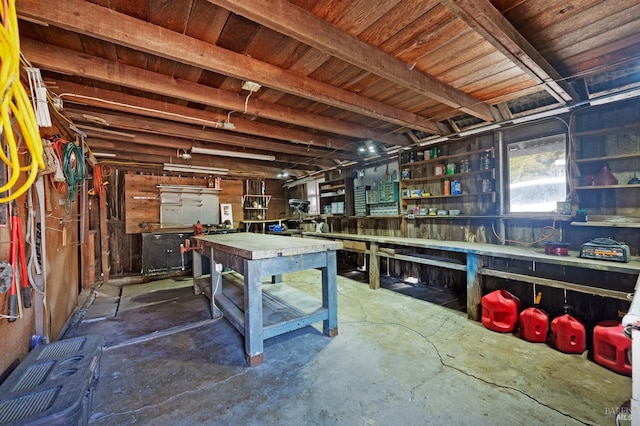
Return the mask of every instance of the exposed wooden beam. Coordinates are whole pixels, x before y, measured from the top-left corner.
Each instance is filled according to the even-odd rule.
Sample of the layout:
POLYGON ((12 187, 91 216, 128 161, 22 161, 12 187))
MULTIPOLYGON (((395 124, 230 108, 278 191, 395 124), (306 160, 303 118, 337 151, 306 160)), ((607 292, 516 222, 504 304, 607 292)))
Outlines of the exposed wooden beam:
POLYGON ((440 2, 473 29, 537 82, 543 86, 547 92, 562 104, 579 99, 579 95, 547 61, 488 0, 443 0, 440 2))
MULTIPOLYGON (((16 8, 21 15, 72 31, 111 42, 182 63, 244 80, 250 80, 287 93, 330 105, 339 108, 401 126, 432 133, 438 132, 437 126, 426 118, 385 104, 307 77, 301 76, 278 67, 219 47, 115 11, 111 9, 80 0, 22 0, 16 8)), ((253 115, 253 104, 248 111, 253 115)))
POLYGON ((196 128, 192 126, 159 120, 128 115, 121 115, 70 108, 65 108, 65 115, 75 122, 94 122, 98 119, 108 123, 107 130, 116 129, 136 132, 136 131, 185 139, 189 141, 197 140, 222 144, 232 146, 236 148, 245 148, 264 151, 271 153, 290 154, 306 157, 322 158, 327 157, 334 157, 349 160, 356 160, 360 158, 353 152, 347 152, 307 147, 262 139, 234 134, 225 131, 196 128))
MULTIPOLYGON (((30 61, 44 70, 50 70, 66 74, 76 75, 170 97, 236 111, 243 111, 245 98, 236 94, 195 83, 175 79, 165 75, 117 63, 70 50, 52 46, 28 39, 21 39, 21 50, 30 61)), ((252 103, 251 114, 257 116, 301 126, 364 139, 371 139, 395 145, 410 145, 410 140, 402 135, 388 135, 360 125, 300 111, 255 99, 252 103)), ((321 143, 311 141, 310 145, 327 147, 321 143)), ((335 144, 340 148, 340 143, 335 144)), ((344 149, 349 149, 345 144, 344 149)))
MULTIPOLYGON (((244 109, 244 97, 211 87, 172 78, 168 76, 117 63, 65 49, 51 46, 28 39, 22 39, 21 44, 22 51, 33 64, 52 71, 83 76, 109 83, 116 84, 139 90, 160 94, 166 96, 237 111, 244 109)), ((286 107, 268 103, 255 99, 251 114, 274 120, 344 135, 375 140, 395 145, 409 145, 411 140, 402 135, 388 135, 359 125, 299 111, 286 107)), ((329 148, 342 149, 352 149, 351 145, 337 141, 329 148)), ((311 140, 308 145, 326 147, 326 141, 311 140)))
MULTIPOLYGON (((116 154, 116 158, 127 161, 138 161, 142 155, 145 163, 159 163, 176 161, 176 148, 148 143, 155 137, 149 137, 139 143, 132 143, 117 137, 104 140, 99 133, 88 130, 84 133, 90 136, 87 143, 93 152, 103 152, 116 154), (135 152, 135 157, 131 152, 135 152)), ((285 167, 289 170, 315 171, 322 167, 330 167, 334 164, 329 160, 315 162, 311 164, 300 162, 290 167, 279 162, 269 163, 262 162, 258 163, 254 160, 231 159, 220 157, 216 158, 210 156, 194 154, 192 159, 184 162, 192 165, 222 167, 237 170, 247 171, 259 167, 263 171, 272 171, 274 175, 285 167)), ((211 146, 215 148, 222 148, 218 146, 211 146)), ((104 161, 103 157, 97 160, 104 161)))
POLYGON ((494 121, 494 115, 490 106, 430 76, 418 71, 410 70, 405 63, 369 44, 343 31, 313 14, 285 0, 207 0, 210 2, 295 39, 303 43, 328 53, 344 61, 376 74, 401 86, 487 121, 494 121))
MULTIPOLYGON (((221 123, 227 120, 227 115, 201 110, 167 102, 159 101, 113 91, 59 80, 49 87, 52 92, 60 95, 66 104, 75 104, 92 106, 144 116, 157 118, 205 127, 216 128, 221 123)), ((286 141, 297 144, 321 146, 339 149, 347 148, 352 151, 355 146, 354 142, 338 137, 332 137, 259 122, 234 115, 231 119, 236 128, 230 131, 249 135, 266 137, 286 141)))

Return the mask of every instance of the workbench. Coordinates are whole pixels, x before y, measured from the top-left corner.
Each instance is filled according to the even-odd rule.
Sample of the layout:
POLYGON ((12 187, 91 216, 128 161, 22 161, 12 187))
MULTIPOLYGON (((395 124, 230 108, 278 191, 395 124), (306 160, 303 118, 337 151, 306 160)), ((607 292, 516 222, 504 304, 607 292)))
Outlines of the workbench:
POLYGON ((244 337, 246 358, 251 367, 263 363, 263 340, 300 328, 323 320, 323 333, 331 337, 338 335, 337 316, 337 272, 336 251, 342 247, 342 243, 326 240, 305 239, 265 234, 238 233, 225 235, 213 235, 194 237, 201 245, 201 252, 194 252, 192 269, 196 294, 204 293, 210 296, 212 315, 215 319, 224 315, 244 337), (310 313, 305 313, 300 310, 300 316, 270 325, 263 316, 263 277, 271 277, 272 284, 281 282, 282 274, 316 268, 321 269, 322 298, 321 307, 310 313), (223 293, 225 269, 234 270, 243 276, 243 302, 239 306, 223 293), (209 257, 212 272, 208 277, 202 275, 202 256, 209 257))
POLYGON ((312 237, 342 242, 344 250, 360 253, 368 257, 367 268, 370 288, 375 289, 380 288, 380 259, 384 258, 410 262, 466 272, 467 312, 470 319, 480 320, 481 280, 483 276, 491 276, 504 279, 557 288, 621 300, 628 300, 633 288, 627 292, 597 287, 538 276, 536 269, 543 265, 554 265, 559 268, 578 268, 588 270, 630 275, 636 279, 640 274, 640 259, 633 256, 630 262, 626 263, 580 258, 577 252, 570 251, 568 256, 549 255, 544 253, 544 249, 538 248, 427 239, 338 233, 315 233, 305 232, 303 240, 312 237), (460 253, 459 259, 436 256, 427 256, 401 249, 427 249, 447 253, 460 253), (528 269, 504 267, 500 265, 499 259, 519 260, 527 262, 531 265, 528 269))

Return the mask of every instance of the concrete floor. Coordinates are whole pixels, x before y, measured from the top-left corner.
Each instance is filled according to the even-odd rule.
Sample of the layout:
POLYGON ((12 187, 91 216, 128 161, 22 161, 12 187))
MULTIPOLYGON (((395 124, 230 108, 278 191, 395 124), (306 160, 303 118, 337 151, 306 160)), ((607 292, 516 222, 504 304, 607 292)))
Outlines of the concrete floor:
MULTIPOLYGON (((208 299, 193 294, 190 279, 164 280, 121 288, 106 284, 94 291, 95 299, 66 335, 70 336, 96 333, 105 335, 106 344, 90 422, 95 425, 133 424, 166 425, 364 425, 615 425, 615 409, 630 398, 631 379, 606 370, 584 356, 563 354, 544 344, 531 344, 513 335, 495 333, 466 318, 466 313, 446 307, 457 303, 441 294, 441 303, 431 303, 385 289, 370 291, 367 285, 340 275, 338 279, 339 335, 331 339, 321 333, 321 323, 265 341, 264 364, 250 369, 245 363, 242 337, 225 319, 209 320, 208 299)), ((283 275, 283 284, 319 298, 319 272, 313 270, 283 275)))

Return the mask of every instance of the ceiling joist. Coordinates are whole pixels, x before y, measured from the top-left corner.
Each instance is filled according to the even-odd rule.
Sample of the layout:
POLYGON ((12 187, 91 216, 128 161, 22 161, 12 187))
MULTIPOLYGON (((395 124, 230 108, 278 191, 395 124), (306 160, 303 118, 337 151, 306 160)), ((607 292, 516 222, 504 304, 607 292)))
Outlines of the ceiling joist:
MULTIPOLYGON (((392 56, 344 32, 309 12, 284 0, 208 0, 208 1, 274 30, 287 35, 303 43, 330 54, 344 61, 376 74, 401 86, 487 121, 494 121, 494 115, 490 106, 421 72, 409 69, 408 65, 392 56)), ((431 133, 437 133, 436 129, 431 133)))

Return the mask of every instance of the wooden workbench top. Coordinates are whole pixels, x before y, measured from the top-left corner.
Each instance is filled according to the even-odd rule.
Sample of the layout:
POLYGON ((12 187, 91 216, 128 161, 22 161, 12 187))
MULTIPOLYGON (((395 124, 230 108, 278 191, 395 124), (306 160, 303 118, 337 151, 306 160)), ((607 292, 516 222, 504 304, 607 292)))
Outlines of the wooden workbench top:
POLYGON ((624 273, 640 273, 640 258, 633 256, 629 263, 580 258, 578 252, 570 251, 568 256, 549 255, 544 253, 544 248, 510 246, 482 243, 474 243, 455 241, 448 241, 429 239, 365 235, 338 233, 322 233, 304 232, 305 237, 331 238, 338 239, 371 242, 379 244, 397 245, 411 247, 432 249, 499 257, 506 257, 514 259, 531 260, 561 265, 624 273))
POLYGON ((329 240, 294 238, 283 236, 268 234, 246 233, 234 233, 236 234, 214 235, 209 235, 195 238, 201 242, 204 247, 210 247, 216 250, 229 253, 250 260, 271 258, 285 256, 289 256, 333 250, 337 250, 342 248, 342 243, 329 240))

